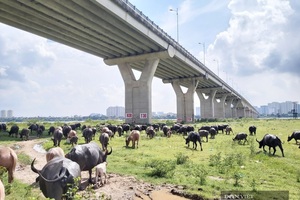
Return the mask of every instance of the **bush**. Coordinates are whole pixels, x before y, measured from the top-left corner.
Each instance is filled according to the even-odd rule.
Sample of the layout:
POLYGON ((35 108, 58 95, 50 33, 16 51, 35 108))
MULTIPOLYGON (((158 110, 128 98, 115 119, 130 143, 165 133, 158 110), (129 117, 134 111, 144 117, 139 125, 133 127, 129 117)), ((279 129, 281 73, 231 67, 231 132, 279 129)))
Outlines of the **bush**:
POLYGON ((174 171, 176 164, 175 166, 175 162, 168 160, 152 160, 149 164, 148 161, 145 165, 145 167, 151 167, 152 169, 152 170, 149 175, 149 176, 154 177, 170 177, 174 175, 174 171))
POLYGON ((185 164, 188 160, 189 157, 184 155, 181 151, 180 154, 179 152, 176 156, 176 161, 177 165, 185 164))

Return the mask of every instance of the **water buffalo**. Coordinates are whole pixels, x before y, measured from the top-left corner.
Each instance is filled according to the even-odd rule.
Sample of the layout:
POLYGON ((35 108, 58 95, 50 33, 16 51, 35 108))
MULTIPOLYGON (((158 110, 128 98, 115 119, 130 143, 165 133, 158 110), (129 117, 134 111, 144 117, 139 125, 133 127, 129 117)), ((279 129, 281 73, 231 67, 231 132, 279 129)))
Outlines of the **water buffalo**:
POLYGON ((64 138, 67 138, 68 133, 72 130, 71 126, 67 125, 64 125, 62 128, 64 138))
POLYGON ((48 162, 54 158, 57 157, 65 157, 65 154, 62 148, 58 147, 55 147, 51 148, 47 151, 46 156, 46 161, 48 162))
POLYGON ((150 126, 146 128, 146 131, 147 137, 148 135, 151 140, 155 135, 155 130, 153 126, 150 126))
POLYGON ((216 136, 217 132, 215 128, 211 127, 209 131, 209 132, 211 136, 210 138, 213 139, 215 139, 215 134, 216 136))
POLYGON ((102 186, 107 183, 107 173, 106 175, 107 162, 105 162, 98 164, 95 168, 95 183, 97 188, 99 186, 98 179, 100 176, 100 183, 102 186))
POLYGON ((1 180, 0 181, 0 200, 5 200, 5 189, 3 184, 1 180))
POLYGON ((199 142, 201 150, 202 151, 203 151, 202 146, 202 145, 199 133, 191 131, 186 138, 183 138, 186 140, 186 144, 187 144, 189 148, 189 142, 193 142, 193 148, 196 149, 197 149, 197 142, 199 142))
POLYGON ((27 141, 29 137, 29 132, 31 131, 27 128, 23 128, 20 133, 20 138, 27 141))
POLYGON ((38 125, 36 124, 31 124, 28 128, 28 130, 29 128, 31 135, 33 131, 37 131, 38 129, 38 125))
POLYGON ((91 142, 86 144, 78 145, 72 148, 69 153, 68 153, 64 156, 69 159, 78 163, 82 171, 89 171, 89 182, 92 182, 92 169, 97 165, 101 163, 106 161, 108 154, 109 156, 112 152, 112 148, 110 152, 101 150, 97 143, 93 142, 91 142))
MULTIPOLYGON (((291 136, 288 136, 288 141, 287 139, 288 142, 293 139, 295 139, 296 143, 297 144, 298 144, 298 140, 297 142, 298 138, 300 141, 300 131, 294 131, 291 136)), ((300 149, 300 146, 299 147, 300 149)))
POLYGON ((52 134, 52 136, 55 130, 55 127, 53 126, 52 126, 49 128, 48 135, 52 134))
POLYGON ((256 127, 252 125, 252 126, 249 127, 249 134, 252 135, 256 135, 256 130, 257 128, 256 127))
POLYGON ((53 145, 53 146, 57 147, 55 146, 60 146, 60 143, 63 136, 63 131, 61 127, 57 127, 59 128, 56 128, 53 134, 53 138, 52 139, 54 144, 53 145))
POLYGON ((8 183, 12 183, 12 182, 14 178, 14 174, 16 167, 16 163, 17 165, 18 158, 14 150, 9 147, 0 147, 0 166, 2 166, 7 169, 8 173, 8 183))
POLYGON ((229 124, 224 124, 216 126, 218 127, 218 131, 222 131, 223 134, 224 132, 224 131, 228 125, 229 124))
POLYGON ((123 129, 121 125, 119 125, 118 127, 117 125, 117 130, 119 137, 121 137, 123 133, 123 129))
POLYGON ((12 125, 9 132, 8 131, 9 135, 9 136, 14 135, 16 136, 14 137, 18 137, 19 127, 18 125, 12 125))
POLYGON ((110 137, 109 137, 108 133, 105 132, 103 133, 99 136, 99 140, 102 146, 102 148, 104 151, 107 150, 107 145, 108 147, 110 137))
POLYGON ((90 143, 88 142, 92 141, 93 136, 93 132, 92 128, 87 128, 83 130, 83 136, 85 139, 85 143, 90 143))
POLYGON ((167 136, 167 134, 170 129, 167 125, 166 125, 162 127, 162 130, 164 134, 164 136, 167 136))
POLYGON ((73 185, 79 185, 81 177, 81 172, 80 167, 77 163, 72 161, 69 159, 62 157, 56 157, 51 160, 40 170, 36 169, 34 166, 35 158, 31 164, 31 170, 36 173, 39 174, 38 178, 39 186, 42 192, 46 198, 53 198, 56 200, 61 200, 63 196, 68 190, 69 186, 70 187, 74 188, 73 185), (74 179, 78 179, 77 181, 74 179))
POLYGON ((137 144, 137 149, 138 147, 138 146, 140 135, 140 131, 136 130, 132 130, 130 134, 126 139, 125 141, 126 145, 127 148, 130 142, 131 140, 132 142, 132 148, 135 148, 135 144, 137 144))
POLYGON ((200 139, 202 137, 206 137, 206 142, 208 142, 208 138, 209 132, 206 130, 200 130, 199 128, 198 132, 200 136, 200 139))
POLYGON ((248 135, 245 133, 238 133, 233 139, 233 141, 238 141, 239 144, 243 139, 244 141, 243 145, 244 143, 245 145, 246 140, 248 143, 247 138, 248 135))
POLYGON ((227 126, 225 130, 226 135, 230 135, 230 132, 234 133, 233 132, 233 131, 231 127, 229 126, 227 126))
POLYGON ((263 150, 266 151, 265 148, 265 146, 269 146, 269 154, 270 152, 271 146, 274 150, 273 155, 275 154, 276 150, 275 146, 276 147, 277 145, 280 149, 282 153, 283 158, 284 156, 284 151, 283 153, 282 143, 280 139, 276 136, 271 134, 265 134, 262 140, 260 141, 259 142, 256 138, 256 140, 259 144, 259 148, 263 147, 263 150))

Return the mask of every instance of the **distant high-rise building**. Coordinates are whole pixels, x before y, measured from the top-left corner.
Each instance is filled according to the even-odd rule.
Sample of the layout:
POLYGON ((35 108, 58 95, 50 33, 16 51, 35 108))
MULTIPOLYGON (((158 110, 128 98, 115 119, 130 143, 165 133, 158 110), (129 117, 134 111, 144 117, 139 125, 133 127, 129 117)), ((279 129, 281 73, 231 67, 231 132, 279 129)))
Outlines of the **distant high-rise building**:
POLYGON ((7 117, 7 113, 6 110, 1 110, 1 116, 2 118, 6 118, 7 117))
POLYGON ((114 106, 116 107, 111 107, 107 108, 106 112, 106 116, 111 117, 125 117, 125 108, 120 106, 114 106))
POLYGON ((13 110, 8 110, 7 113, 7 117, 9 118, 13 117, 13 110))

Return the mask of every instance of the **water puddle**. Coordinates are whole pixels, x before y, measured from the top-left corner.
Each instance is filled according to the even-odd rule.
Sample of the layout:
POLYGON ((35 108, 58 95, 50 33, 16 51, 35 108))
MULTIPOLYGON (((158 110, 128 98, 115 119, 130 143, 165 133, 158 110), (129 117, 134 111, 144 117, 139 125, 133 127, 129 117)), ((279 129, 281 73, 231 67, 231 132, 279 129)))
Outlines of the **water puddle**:
POLYGON ((43 148, 42 143, 38 144, 35 144, 33 147, 34 150, 40 153, 47 153, 47 151, 43 148))

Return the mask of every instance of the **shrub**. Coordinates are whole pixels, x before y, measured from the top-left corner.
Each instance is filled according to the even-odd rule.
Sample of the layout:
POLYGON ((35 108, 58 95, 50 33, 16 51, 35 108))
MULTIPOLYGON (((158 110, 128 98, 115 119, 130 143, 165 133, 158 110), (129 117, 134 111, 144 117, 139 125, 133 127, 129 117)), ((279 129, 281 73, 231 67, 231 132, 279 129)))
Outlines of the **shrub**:
POLYGON ((184 155, 181 151, 180 154, 179 152, 176 156, 176 161, 177 165, 180 165, 186 163, 189 157, 184 155))
POLYGON ((170 177, 174 175, 174 171, 176 164, 175 166, 175 162, 168 160, 153 160, 149 163, 146 163, 145 167, 151 167, 152 169, 152 170, 149 175, 152 177, 170 177))
POLYGON ((220 165, 221 161, 221 152, 219 152, 215 155, 210 155, 209 160, 209 165, 212 166, 216 166, 220 165))

